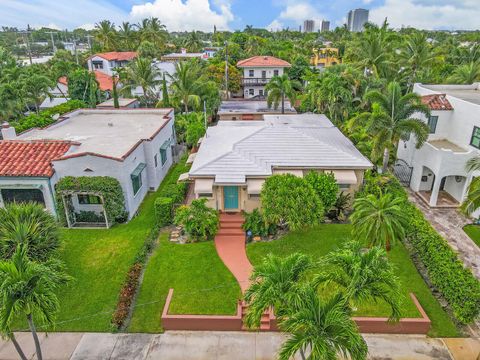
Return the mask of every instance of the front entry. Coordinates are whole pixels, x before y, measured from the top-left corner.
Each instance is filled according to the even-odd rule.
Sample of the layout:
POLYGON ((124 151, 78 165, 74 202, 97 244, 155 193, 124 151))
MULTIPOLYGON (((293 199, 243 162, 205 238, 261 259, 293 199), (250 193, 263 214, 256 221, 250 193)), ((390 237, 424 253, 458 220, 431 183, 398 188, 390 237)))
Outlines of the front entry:
POLYGON ((224 210, 228 211, 229 210, 238 210, 239 208, 239 201, 238 197, 239 197, 238 187, 236 186, 224 186, 223 188, 224 202, 224 210))

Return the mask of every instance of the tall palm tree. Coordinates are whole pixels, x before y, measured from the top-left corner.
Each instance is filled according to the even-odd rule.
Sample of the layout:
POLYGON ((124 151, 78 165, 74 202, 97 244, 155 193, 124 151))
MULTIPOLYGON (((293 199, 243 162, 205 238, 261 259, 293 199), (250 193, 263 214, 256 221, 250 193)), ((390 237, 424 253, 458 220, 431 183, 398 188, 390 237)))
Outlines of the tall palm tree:
POLYGON ((23 82, 23 91, 27 100, 33 102, 35 106, 35 110, 38 115, 39 113, 41 104, 45 97, 53 98, 49 90, 53 87, 53 83, 49 77, 34 73, 32 74, 26 75, 22 78, 23 82))
POLYGON ((154 17, 144 19, 137 25, 141 41, 148 41, 152 43, 159 49, 163 49, 165 45, 168 35, 165 25, 162 24, 158 18, 154 17))
POLYGON ((175 65, 175 71, 174 75, 168 74, 170 81, 170 87, 173 96, 183 107, 185 112, 189 112, 189 106, 199 107, 200 103, 200 97, 203 83, 199 81, 200 75, 199 69, 196 63, 192 62, 180 62, 175 65))
POLYGON ((28 258, 26 245, 19 245, 10 260, 0 261, 0 328, 3 334, 12 340, 21 358, 26 359, 22 351, 15 344, 14 335, 11 330, 14 319, 19 316, 25 316, 34 340, 37 359, 42 360, 42 353, 35 324, 36 319, 44 325, 53 325, 59 308, 59 303, 56 293, 60 286, 70 280, 69 276, 65 274, 62 264, 57 261, 50 260, 44 263, 36 263, 28 258))
POLYGON ((142 88, 143 95, 147 98, 156 97, 156 88, 161 82, 160 78, 161 74, 160 72, 152 63, 149 58, 141 58, 139 57, 130 63, 125 69, 123 76, 126 81, 126 85, 121 89, 124 94, 131 94, 132 89, 138 86, 142 88))
POLYGON ((125 50, 133 50, 134 48, 134 43, 136 39, 135 25, 128 22, 122 22, 122 23, 119 27, 119 38, 122 44, 122 48, 125 50))
MULTIPOLYGON (((472 179, 472 180, 469 186, 466 198, 462 205, 462 210, 468 215, 470 215, 477 210, 480 206, 480 177, 476 177, 472 179)), ((469 172, 480 171, 480 156, 475 156, 467 161, 466 166, 466 171, 469 172)))
POLYGON ((285 112, 285 98, 288 98, 293 106, 296 98, 296 89, 300 88, 301 84, 297 81, 293 81, 288 78, 288 75, 284 74, 280 76, 274 76, 265 87, 265 89, 268 93, 267 98, 267 102, 269 108, 273 105, 276 110, 280 102, 281 105, 281 113, 284 114, 285 112))
POLYGON ((479 80, 480 80, 480 61, 475 62, 471 62, 467 64, 457 66, 452 74, 448 79, 449 83, 462 84, 471 84, 479 80))
POLYGON ((202 50, 203 46, 204 45, 202 40, 201 40, 199 32, 195 31, 191 31, 193 32, 188 33, 187 37, 184 39, 183 46, 190 52, 199 52, 202 50))
POLYGON ((412 133, 415 137, 416 141, 416 147, 419 148, 424 144, 428 137, 429 131, 427 124, 421 120, 411 117, 415 114, 422 114, 428 117, 430 112, 427 106, 421 103, 419 95, 412 93, 402 95, 401 86, 396 82, 392 82, 388 84, 386 93, 384 94, 376 90, 369 91, 365 95, 365 99, 372 103, 372 112, 365 112, 354 118, 351 123, 353 127, 364 126, 366 130, 373 138, 372 159, 378 159, 383 154, 383 172, 387 172, 390 155, 390 148, 395 147, 401 139, 407 140, 412 133))
POLYGON ((353 206, 354 211, 350 218, 353 226, 353 235, 358 239, 369 239, 370 245, 384 247, 389 250, 392 243, 405 238, 405 230, 409 220, 401 206, 404 200, 401 198, 395 198, 390 194, 383 194, 378 197, 372 194, 364 196, 355 200, 353 206))
POLYGON ((320 300, 314 287, 308 285, 303 288, 299 297, 299 301, 288 315, 280 320, 279 325, 281 330, 289 334, 287 339, 280 349, 279 359, 284 360, 292 359, 298 352, 303 360, 307 359, 330 360, 337 359, 340 354, 345 359, 359 360, 366 359, 368 349, 365 341, 360 334, 356 324, 350 315, 350 311, 342 294, 338 294, 326 301, 320 300))
POLYGON ((349 301, 358 302, 381 299, 390 305, 391 311, 390 320, 398 320, 401 314, 400 309, 400 303, 399 284, 392 264, 388 261, 385 250, 376 246, 366 250, 363 248, 361 243, 357 241, 353 241, 348 243, 342 248, 327 255, 321 262, 321 269, 328 269, 328 271, 323 271, 315 277, 313 283, 321 285, 328 286, 333 283, 341 287, 349 301))
POLYGON ((262 264, 255 266, 251 275, 251 279, 252 283, 245 293, 244 297, 249 306, 245 321, 248 327, 257 327, 260 323, 261 317, 265 310, 273 306, 278 317, 284 316, 288 308, 289 298, 292 294, 299 281, 304 275, 307 270, 311 268, 312 263, 309 257, 300 253, 295 253, 285 258, 281 258, 272 254, 267 255, 262 264))
POLYGON ((114 23, 107 20, 103 20, 95 24, 94 35, 96 40, 101 46, 103 51, 111 51, 116 48, 117 40, 117 32, 114 23))

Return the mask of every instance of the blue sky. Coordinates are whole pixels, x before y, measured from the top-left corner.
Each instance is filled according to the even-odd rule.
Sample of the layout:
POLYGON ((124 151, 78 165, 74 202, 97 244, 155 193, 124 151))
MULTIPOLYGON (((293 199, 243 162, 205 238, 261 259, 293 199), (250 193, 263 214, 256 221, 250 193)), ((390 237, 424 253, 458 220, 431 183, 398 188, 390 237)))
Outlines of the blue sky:
POLYGON ((219 29, 242 29, 247 25, 271 29, 296 28, 307 18, 316 20, 317 26, 322 19, 331 20, 331 27, 343 24, 348 10, 359 7, 370 9, 370 20, 379 24, 386 16, 393 27, 410 26, 425 29, 478 29, 480 14, 479 0, 259 0, 73 0, 0 0, 0 26, 16 26, 23 29, 28 24, 35 27, 49 26, 61 29, 79 27, 92 28, 97 21, 108 19, 118 24, 124 21, 135 22, 144 17, 156 16, 171 30, 198 30, 211 31, 214 24, 219 29))

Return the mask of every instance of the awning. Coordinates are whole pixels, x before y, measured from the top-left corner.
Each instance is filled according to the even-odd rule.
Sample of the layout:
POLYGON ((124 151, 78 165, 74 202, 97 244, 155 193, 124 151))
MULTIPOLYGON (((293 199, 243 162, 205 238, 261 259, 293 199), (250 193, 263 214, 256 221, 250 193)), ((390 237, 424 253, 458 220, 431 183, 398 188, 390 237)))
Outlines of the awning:
POLYGON ((262 186, 265 181, 264 179, 248 179, 247 182, 247 190, 248 194, 252 194, 257 195, 255 194, 260 194, 262 187, 262 186))
POLYGON ((177 183, 180 182, 184 182, 189 180, 189 174, 187 173, 182 173, 179 177, 177 181, 177 183))
POLYGON ((190 154, 186 162, 188 164, 192 164, 194 161, 197 154, 198 153, 194 153, 190 154))
POLYGON ((143 170, 144 168, 145 170, 146 164, 144 163, 140 163, 134 170, 131 174, 131 177, 136 177, 140 175, 143 170))
POLYGON ((168 149, 169 145, 170 147, 170 141, 168 140, 166 141, 162 144, 160 148, 161 150, 165 150, 168 149))
POLYGON ((274 169, 273 172, 274 175, 293 174, 292 175, 299 177, 303 177, 303 170, 293 169, 274 169))
POLYGON ((196 194, 203 193, 212 193, 213 185, 213 179, 195 179, 195 182, 194 191, 196 194))
POLYGON ((332 172, 338 184, 357 184, 357 178, 355 173, 354 170, 333 170, 332 172))

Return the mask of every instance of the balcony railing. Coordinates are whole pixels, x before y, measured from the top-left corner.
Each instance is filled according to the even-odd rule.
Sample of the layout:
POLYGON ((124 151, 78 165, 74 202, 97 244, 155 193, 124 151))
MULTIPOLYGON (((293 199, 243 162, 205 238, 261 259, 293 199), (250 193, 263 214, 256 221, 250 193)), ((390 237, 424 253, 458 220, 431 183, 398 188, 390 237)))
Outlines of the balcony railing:
POLYGON ((258 78, 249 77, 245 78, 242 78, 242 85, 248 85, 252 86, 259 85, 266 85, 272 79, 270 78, 258 78))

